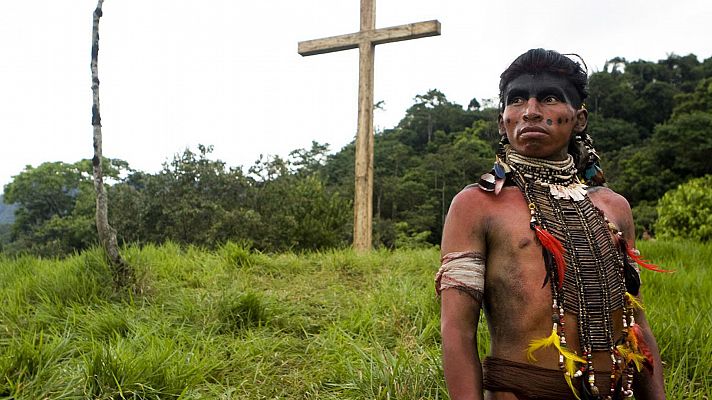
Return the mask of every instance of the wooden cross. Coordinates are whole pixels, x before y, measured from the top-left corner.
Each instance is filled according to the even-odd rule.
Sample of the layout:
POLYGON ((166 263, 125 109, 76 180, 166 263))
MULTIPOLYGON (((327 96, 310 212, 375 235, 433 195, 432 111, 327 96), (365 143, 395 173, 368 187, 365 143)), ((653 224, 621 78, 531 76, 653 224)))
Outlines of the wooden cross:
POLYGON ((434 20, 379 29, 375 29, 375 0, 361 0, 360 11, 360 32, 319 39, 298 42, 298 54, 306 56, 359 48, 359 81, 358 124, 356 142, 355 167, 354 230, 353 246, 358 251, 369 251, 372 245, 373 151, 373 98, 375 45, 430 36, 440 35, 440 22, 434 20))

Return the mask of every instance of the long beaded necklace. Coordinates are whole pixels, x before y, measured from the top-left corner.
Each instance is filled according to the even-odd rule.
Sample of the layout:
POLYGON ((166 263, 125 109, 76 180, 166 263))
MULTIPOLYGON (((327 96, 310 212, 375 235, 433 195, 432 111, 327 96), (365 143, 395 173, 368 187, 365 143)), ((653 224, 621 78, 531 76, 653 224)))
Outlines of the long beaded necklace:
POLYGON ((632 307, 627 303, 623 261, 610 230, 609 223, 586 194, 586 186, 577 180, 575 165, 571 156, 562 161, 551 161, 523 157, 506 147, 506 162, 499 161, 501 169, 510 170, 513 181, 520 189, 529 205, 531 216, 530 225, 546 249, 544 256, 547 267, 547 280, 551 281, 553 321, 552 337, 559 350, 559 366, 573 390, 572 378, 584 377, 581 388, 583 398, 613 398, 618 393, 631 396, 632 370, 624 367, 622 358, 616 347, 617 342, 625 341, 628 327, 634 324, 632 307), (611 378, 609 395, 603 397, 596 383, 593 351, 608 351, 611 355, 611 378), (564 317, 567 312, 576 315, 577 329, 582 357, 568 349, 564 327, 564 317), (612 316, 612 312, 625 307, 622 338, 615 342, 612 316), (618 379, 625 372, 626 378, 621 386, 617 385, 618 379), (576 362, 582 365, 576 369, 576 362))

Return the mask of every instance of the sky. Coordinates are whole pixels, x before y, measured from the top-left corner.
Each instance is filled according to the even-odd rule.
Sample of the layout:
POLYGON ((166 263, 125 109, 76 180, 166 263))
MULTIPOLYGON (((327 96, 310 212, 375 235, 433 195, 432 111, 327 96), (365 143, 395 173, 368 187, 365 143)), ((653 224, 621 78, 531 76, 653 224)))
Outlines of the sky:
MULTIPOLYGON (((105 0, 100 27, 99 73, 104 156, 126 160, 132 168, 152 173, 187 147, 196 151, 198 144, 215 146, 213 156, 232 166, 249 167, 261 154, 287 156, 291 150, 311 147, 311 142, 328 143, 335 153, 355 137, 357 113, 358 50, 351 50, 307 57, 297 54, 297 42, 358 31, 359 23, 359 0, 105 0)), ((712 16, 712 3, 708 0, 549 0, 545 1, 379 0, 376 13, 376 28, 436 19, 442 23, 442 35, 376 46, 374 99, 385 103, 385 109, 374 112, 376 131, 395 126, 418 94, 437 88, 451 101, 466 106, 471 99, 496 99, 499 74, 524 50, 540 47, 581 55, 592 72, 602 69, 605 61, 617 56, 654 61, 675 55, 695 54, 700 61, 712 55, 709 26, 712 16)), ((36 166, 47 161, 73 162, 92 157, 90 47, 94 0, 0 1, 0 186, 7 184, 28 165, 36 166)))

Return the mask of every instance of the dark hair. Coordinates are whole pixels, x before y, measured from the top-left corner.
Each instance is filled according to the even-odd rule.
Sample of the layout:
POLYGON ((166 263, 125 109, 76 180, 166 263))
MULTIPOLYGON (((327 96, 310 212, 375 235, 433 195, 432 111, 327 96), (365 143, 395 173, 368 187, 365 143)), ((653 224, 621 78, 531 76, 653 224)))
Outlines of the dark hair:
POLYGON ((582 68, 581 64, 553 50, 540 49, 532 49, 517 57, 512 63, 500 76, 499 90, 500 92, 500 111, 504 110, 504 92, 507 86, 511 81, 524 74, 531 74, 550 73, 565 77, 574 86, 578 93, 580 101, 578 104, 571 104, 575 108, 579 108, 589 93, 586 88, 588 80, 586 64, 581 57, 575 54, 569 54, 578 57, 582 61, 584 68, 582 68))

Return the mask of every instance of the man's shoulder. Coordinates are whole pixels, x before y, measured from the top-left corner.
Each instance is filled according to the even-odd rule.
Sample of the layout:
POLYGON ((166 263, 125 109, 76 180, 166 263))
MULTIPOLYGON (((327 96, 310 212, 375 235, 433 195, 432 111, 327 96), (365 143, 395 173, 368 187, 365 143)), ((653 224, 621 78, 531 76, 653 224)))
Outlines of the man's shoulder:
POLYGON ((594 186, 587 189, 589 196, 594 203, 595 204, 601 204, 618 209, 627 210, 631 209, 629 203, 625 197, 607 187, 601 186, 594 186))
POLYGON ((479 183, 474 183, 466 186, 459 192, 455 196, 452 201, 452 205, 465 206, 474 203, 479 204, 491 202, 494 197, 494 193, 486 191, 480 187, 479 183))
POLYGON ((635 230, 633 221, 632 212, 629 204, 625 197, 606 187, 588 188, 589 197, 596 207, 602 211, 609 221, 613 222, 618 228, 630 237, 634 237, 635 230))
POLYGON ((476 215, 486 211, 490 213, 518 206, 517 202, 523 202, 521 193, 516 186, 506 186, 497 194, 491 191, 487 191, 483 189, 476 183, 467 186, 457 193, 453 199, 450 207, 450 211, 463 211, 471 215, 476 215))

